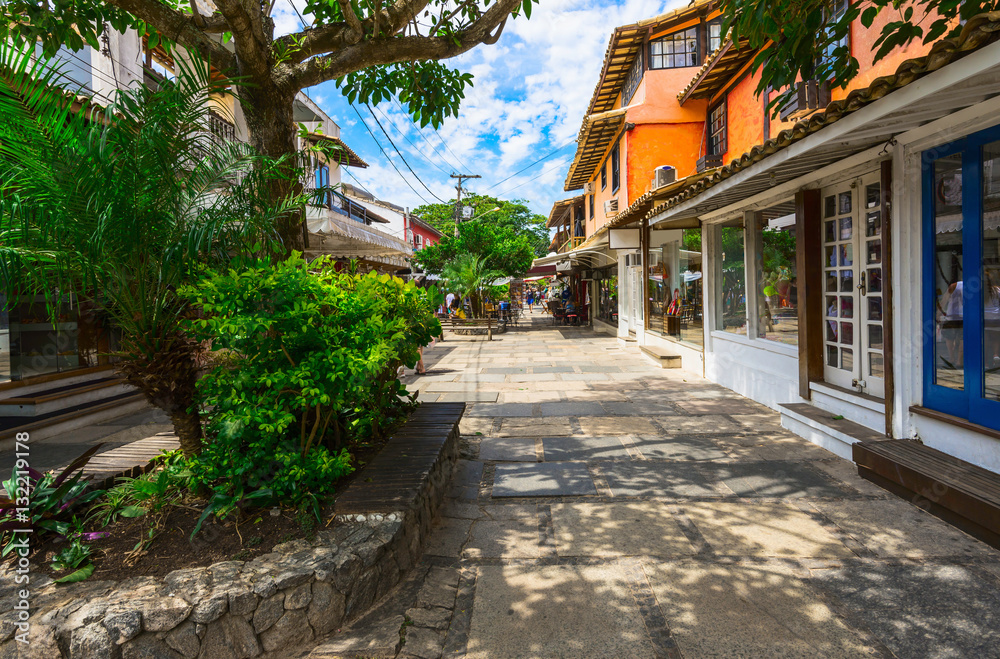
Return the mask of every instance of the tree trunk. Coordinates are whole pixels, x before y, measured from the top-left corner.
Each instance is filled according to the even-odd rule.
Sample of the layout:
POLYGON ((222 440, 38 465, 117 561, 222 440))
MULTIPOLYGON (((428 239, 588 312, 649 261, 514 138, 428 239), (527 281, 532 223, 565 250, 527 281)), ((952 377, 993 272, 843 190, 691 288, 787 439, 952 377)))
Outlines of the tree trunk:
POLYGON ((181 449, 184 455, 190 457, 198 454, 203 448, 203 436, 199 413, 197 411, 189 412, 185 408, 179 407, 169 415, 179 440, 181 449))
MULTIPOLYGON (((270 187, 271 200, 277 201, 302 192, 303 186, 297 171, 296 142, 297 126, 293 116, 295 92, 284 90, 269 80, 265 84, 250 83, 239 87, 239 96, 249 129, 251 144, 264 155, 275 160, 284 158, 287 178, 273 181, 270 187)), ((304 250, 306 246, 305 208, 282 217, 277 230, 287 252, 304 250)))

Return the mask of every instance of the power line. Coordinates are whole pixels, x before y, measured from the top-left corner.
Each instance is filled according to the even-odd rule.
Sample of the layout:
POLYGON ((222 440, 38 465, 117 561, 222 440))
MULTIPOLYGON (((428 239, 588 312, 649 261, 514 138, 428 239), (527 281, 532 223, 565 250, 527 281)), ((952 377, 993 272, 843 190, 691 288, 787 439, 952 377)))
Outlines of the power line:
MULTIPOLYGON (((399 128, 391 118, 384 111, 380 110, 379 111, 386 120, 417 152, 424 160, 446 175, 450 173, 438 165, 422 154, 420 152, 420 148, 411 140, 409 138, 403 130, 399 128)), ((379 109, 376 105, 374 109, 379 109)), ((451 164, 446 162, 446 164, 451 164)))
POLYGON ((385 151, 355 106, 350 105, 369 134, 373 139, 383 155, 400 177, 407 185, 426 205, 430 203, 424 198, 419 193, 402 174, 385 151))
MULTIPOLYGON (((461 166, 461 169, 468 170, 470 169, 462 161, 460 157, 451 150, 450 146, 444 141, 439 132, 435 128, 434 133, 435 135, 448 152, 452 155, 461 166)), ((400 104, 399 104, 398 100, 394 99, 401 110, 405 112, 400 104)))
POLYGON ((497 198, 507 194, 512 191, 517 189, 540 178, 546 174, 562 167, 563 163, 557 165, 544 171, 538 175, 500 193, 498 193, 497 198))
POLYGON ((497 187, 501 184, 522 173, 537 164, 549 158, 571 144, 576 142, 575 138, 533 162, 527 166, 504 179, 487 189, 487 192, 497 187))
POLYGON ((403 155, 396 146, 372 109, 366 102, 366 106, 378 126, 387 139, 394 150, 401 159, 406 167, 421 185, 434 197, 442 203, 449 203, 437 195, 427 186, 413 169, 403 155))
MULTIPOLYGON (((439 151, 437 147, 434 146, 419 127, 417 127, 417 132, 432 151, 434 153, 444 161, 449 168, 456 169, 468 169, 463 166, 461 167, 455 167, 444 154, 439 151)), ((392 97, 392 99, 401 112, 410 116, 395 97, 392 97)), ((411 119, 411 123, 416 127, 416 125, 411 119)), ((442 145, 447 146, 443 142, 442 140, 442 145)))

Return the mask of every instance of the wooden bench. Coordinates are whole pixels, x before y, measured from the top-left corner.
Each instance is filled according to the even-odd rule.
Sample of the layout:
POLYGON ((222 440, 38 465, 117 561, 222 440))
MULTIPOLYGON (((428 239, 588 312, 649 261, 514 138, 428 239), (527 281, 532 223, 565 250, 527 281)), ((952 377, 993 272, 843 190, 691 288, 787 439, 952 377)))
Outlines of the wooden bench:
POLYGON ((452 331, 465 330, 480 330, 485 329, 489 340, 491 341, 494 329, 501 333, 505 331, 506 325, 504 321, 491 318, 484 318, 480 319, 470 318, 459 318, 455 316, 451 316, 441 320, 443 326, 449 326, 452 331))
MULTIPOLYGON (((337 498, 335 504, 335 514, 342 515, 401 512, 414 505, 425 487, 428 476, 449 450, 455 452, 451 459, 457 459, 459 424, 465 410, 465 403, 422 403, 390 439, 378 454, 337 498)), ((438 495, 443 496, 444 491, 442 487, 438 495)))
POLYGON ((1000 475, 912 440, 884 440, 860 442, 853 444, 853 459, 857 463, 859 475, 908 500, 995 547, 1000 548, 1000 475))

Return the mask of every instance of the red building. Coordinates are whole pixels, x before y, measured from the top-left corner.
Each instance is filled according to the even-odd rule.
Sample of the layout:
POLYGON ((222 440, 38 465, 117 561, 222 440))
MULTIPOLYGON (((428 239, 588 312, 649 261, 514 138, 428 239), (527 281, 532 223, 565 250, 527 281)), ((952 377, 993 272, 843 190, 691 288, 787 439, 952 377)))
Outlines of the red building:
POLYGON ((412 244, 414 251, 419 250, 428 245, 436 244, 441 238, 442 234, 430 225, 414 215, 408 213, 404 218, 406 237, 407 242, 412 244))

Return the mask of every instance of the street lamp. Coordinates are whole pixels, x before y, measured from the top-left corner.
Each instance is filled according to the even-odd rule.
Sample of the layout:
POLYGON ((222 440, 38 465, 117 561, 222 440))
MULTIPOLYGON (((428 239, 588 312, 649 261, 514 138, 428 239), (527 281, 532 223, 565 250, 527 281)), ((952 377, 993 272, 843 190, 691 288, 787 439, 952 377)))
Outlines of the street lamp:
POLYGON ((501 206, 496 206, 490 210, 478 216, 473 216, 472 220, 473 219, 479 219, 490 213, 501 210, 501 206))

